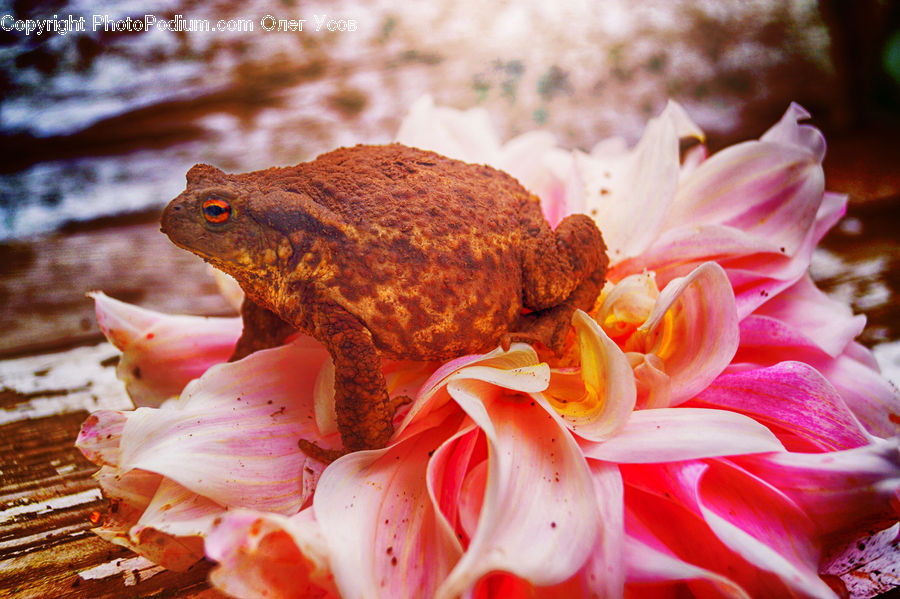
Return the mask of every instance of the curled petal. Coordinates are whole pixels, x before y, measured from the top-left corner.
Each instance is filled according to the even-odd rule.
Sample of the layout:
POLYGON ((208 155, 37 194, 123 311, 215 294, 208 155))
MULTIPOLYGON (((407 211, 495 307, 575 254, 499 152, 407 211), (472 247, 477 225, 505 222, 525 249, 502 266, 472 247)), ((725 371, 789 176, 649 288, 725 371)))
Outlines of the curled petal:
POLYGON ((579 155, 579 168, 586 183, 585 209, 597 220, 603 230, 611 261, 615 263, 629 257, 638 255, 658 237, 676 194, 680 170, 679 141, 682 137, 703 137, 702 133, 677 103, 669 101, 663 113, 649 122, 640 141, 616 169, 607 170, 598 165, 589 156, 579 155))
POLYGON ((483 503, 475 532, 466 551, 439 589, 435 597, 455 597, 469 589, 481 578, 493 572, 508 572, 539 586, 553 585, 570 578, 584 563, 594 543, 598 522, 598 506, 590 471, 575 441, 564 427, 541 407, 531 402, 507 396, 490 399, 490 389, 478 380, 452 381, 448 386, 453 397, 485 434, 488 444, 488 464, 483 503))
POLYGON ((549 387, 542 395, 563 419, 568 427, 582 438, 597 441, 611 437, 624 425, 634 408, 636 397, 636 390, 633 372, 626 356, 595 321, 582 311, 576 311, 572 321, 578 336, 581 358, 581 369, 560 369, 552 373, 549 387))
POLYGON ((127 392, 136 405, 155 406, 165 400, 178 395, 189 381, 199 376, 214 364, 227 361, 241 333, 242 325, 240 318, 221 318, 169 315, 148 310, 113 299, 100 292, 89 294, 94 299, 98 322, 107 339, 123 352, 117 367, 117 375, 125 383, 127 392))
POLYGON ((289 599, 338 597, 331 572, 326 541, 309 508, 290 518, 270 513, 236 510, 225 514, 212 532, 207 536, 205 545, 207 556, 219 563, 210 574, 210 580, 214 586, 231 596, 248 599, 265 596, 274 599, 289 599))
POLYGON ((669 376, 670 396, 668 405, 677 405, 689 399, 702 390, 725 369, 738 348, 739 328, 731 286, 723 269, 715 263, 704 263, 683 279, 676 279, 664 288, 651 315, 639 330, 647 335, 644 351, 657 356, 665 365, 665 371, 669 376))
POLYGON ((164 475, 183 486, 224 506, 261 509, 284 514, 294 514, 311 494, 311 487, 322 466, 297 450, 297 440, 303 438, 317 441, 324 446, 335 445, 335 438, 321 439, 315 427, 312 390, 316 375, 327 355, 326 350, 291 344, 279 348, 257 352, 241 361, 216 366, 188 386, 177 404, 167 409, 141 408, 129 414, 122 435, 120 469, 139 468, 164 475))
POLYGON ((581 443, 585 457, 619 463, 650 463, 676 461, 784 450, 783 445, 767 428, 748 417, 723 410, 680 407, 636 411, 617 435, 609 440, 598 443, 581 443))
POLYGON ((697 396, 696 405, 736 410, 772 427, 778 432, 799 438, 803 443, 799 446, 808 451, 844 449, 867 444, 871 439, 839 395, 823 376, 810 366, 799 362, 784 362, 775 366, 720 376, 705 390, 697 396))
POLYGON ((760 139, 765 142, 772 142, 787 146, 792 146, 811 153, 813 159, 820 162, 824 159, 826 148, 825 138, 819 130, 813 126, 805 124, 799 124, 799 121, 809 119, 811 115, 799 104, 792 102, 780 121, 766 132, 760 139))
MULTIPOLYGON (((522 343, 513 343, 508 352, 498 348, 488 353, 464 356, 447 362, 432 373, 421 387, 412 405, 395 432, 395 438, 403 438, 435 424, 425 417, 451 400, 446 387, 452 380, 474 378, 491 382, 499 386, 525 392, 539 392, 546 388, 550 379, 550 370, 546 363, 540 363, 536 352, 530 345, 522 343)), ((439 422, 445 417, 440 413, 434 417, 439 422)))
POLYGON ((461 555, 462 549, 453 531, 436 510, 425 481, 429 457, 454 428, 451 424, 404 439, 384 450, 354 452, 336 461, 323 473, 314 496, 313 509, 329 548, 335 583, 343 598, 431 596, 461 555))
POLYGON ((811 127, 797 125, 797 119, 809 116, 792 106, 780 124, 760 140, 742 143, 722 150, 705 161, 679 185, 668 224, 670 228, 692 223, 719 224, 734 227, 754 236, 771 240, 790 255, 795 253, 812 227, 824 192, 824 175, 821 165, 825 145, 820 133, 811 127))

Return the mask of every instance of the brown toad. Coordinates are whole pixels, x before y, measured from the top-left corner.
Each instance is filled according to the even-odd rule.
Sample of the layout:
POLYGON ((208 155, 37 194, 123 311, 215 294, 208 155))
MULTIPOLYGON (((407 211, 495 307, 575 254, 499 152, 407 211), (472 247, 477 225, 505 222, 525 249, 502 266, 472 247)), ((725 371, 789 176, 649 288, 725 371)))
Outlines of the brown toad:
MULTIPOLYGON (((389 399, 379 358, 441 360, 487 350, 514 340, 540 341, 557 352, 564 340, 574 310, 591 308, 604 282, 607 260, 602 236, 593 221, 585 215, 570 215, 553 231, 543 217, 538 199, 509 175, 489 167, 468 164, 433 153, 395 144, 338 149, 296 166, 230 175, 208 165, 195 165, 187 174, 187 189, 170 203, 162 216, 162 229, 177 246, 190 250, 235 278, 247 295, 242 310, 244 329, 232 359, 281 343, 294 329, 313 336, 327 347, 335 364, 335 410, 345 452, 385 446, 392 434, 394 408, 407 398, 389 399)), ((339 455, 302 442, 303 449, 324 460, 339 455)))

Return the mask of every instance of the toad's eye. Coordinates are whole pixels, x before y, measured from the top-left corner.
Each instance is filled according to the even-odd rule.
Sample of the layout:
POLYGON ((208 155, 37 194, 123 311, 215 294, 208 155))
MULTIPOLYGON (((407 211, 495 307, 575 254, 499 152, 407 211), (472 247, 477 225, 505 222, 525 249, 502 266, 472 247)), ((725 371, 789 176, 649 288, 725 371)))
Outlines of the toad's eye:
POLYGON ((231 206, 229 202, 218 197, 212 196, 204 201, 202 205, 202 212, 207 222, 214 224, 223 224, 229 220, 231 213, 231 206))

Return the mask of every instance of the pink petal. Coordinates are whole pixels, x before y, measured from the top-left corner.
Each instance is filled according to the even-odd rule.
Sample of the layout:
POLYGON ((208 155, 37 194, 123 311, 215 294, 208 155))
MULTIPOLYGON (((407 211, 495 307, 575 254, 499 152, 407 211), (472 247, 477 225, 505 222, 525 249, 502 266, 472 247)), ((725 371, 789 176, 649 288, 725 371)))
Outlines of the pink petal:
POLYGON ((622 469, 626 485, 627 530, 629 535, 663 554, 671 554, 693 565, 727 578, 725 585, 714 579, 706 578, 723 589, 735 583, 752 597, 788 596, 792 593, 813 596, 834 596, 817 574, 818 557, 814 524, 790 499, 763 481, 721 459, 711 463, 681 462, 655 466, 632 466, 622 469))
POLYGON ((748 417, 723 410, 680 407, 636 411, 617 435, 601 443, 581 443, 584 455, 589 458, 619 463, 648 463, 689 460, 693 459, 776 451, 783 451, 783 446, 767 428, 748 417))
POLYGON ((853 316, 849 306, 831 299, 819 290, 808 275, 799 279, 796 283, 761 306, 754 314, 780 320, 799 333, 808 336, 812 342, 832 357, 838 356, 852 340, 862 332, 866 319, 861 315, 853 316))
POLYGON ((815 129, 797 125, 797 120, 805 115, 792 106, 780 124, 760 140, 742 143, 722 150, 705 161, 680 184, 668 223, 669 228, 692 223, 719 224, 734 227, 752 235, 771 240, 791 256, 797 251, 813 224, 824 192, 824 176, 820 160, 824 152, 824 141, 815 129))
POLYGON ((724 462, 716 462, 702 477, 697 488, 701 513, 716 535, 728 546, 756 567, 774 574, 785 584, 798 593, 813 596, 830 596, 834 593, 818 575, 819 554, 814 523, 797 506, 778 491, 752 476, 724 462))
POLYGON ((597 497, 600 510, 600 516, 594 544, 587 562, 573 578, 559 586, 540 589, 542 597, 573 597, 577 596, 616 599, 623 596, 626 573, 626 558, 624 553, 626 541, 624 526, 623 483, 617 465, 600 462, 589 462, 594 484, 594 491, 597 497))
POLYGON ((342 597, 398 597, 431 596, 459 558, 463 551, 453 531, 435 508, 425 480, 429 457, 456 427, 452 423, 407 438, 383 450, 356 452, 334 462, 321 476, 313 501, 313 509, 329 549, 335 582, 342 597))
POLYGON ((560 369, 551 374, 550 385, 542 395, 562 418, 571 430, 583 438, 596 441, 608 438, 621 428, 631 414, 635 404, 636 396, 634 377, 628 360, 619 348, 596 322, 585 313, 579 310, 574 315, 573 322, 578 338, 581 357, 581 369, 560 369))
POLYGON ((855 342, 851 342, 844 347, 844 352, 833 359, 802 332, 780 320, 754 314, 741 321, 741 344, 729 371, 735 372, 761 366, 770 366, 783 361, 803 361, 819 371, 840 395, 847 407, 869 433, 883 437, 890 437, 900 432, 900 394, 879 372, 870 351, 855 342))
POLYGON ((900 392, 876 369, 866 363, 871 354, 864 348, 853 342, 846 353, 833 360, 814 362, 817 368, 834 386, 854 414, 871 434, 887 438, 900 434, 900 392), (861 352, 866 352, 861 361, 850 356, 861 352))
POLYGON ((118 466, 121 454, 119 445, 122 432, 127 421, 127 415, 121 411, 109 410, 101 410, 91 414, 82 425, 75 445, 88 459, 99 466, 118 466))
POLYGON ((814 160, 821 162, 825 156, 826 146, 825 139, 821 132, 813 126, 799 123, 799 121, 809 119, 811 115, 800 105, 792 102, 780 121, 765 133, 760 139, 765 142, 772 142, 787 146, 794 146, 800 149, 811 153, 814 160))
POLYGON ((653 243, 661 231, 677 189, 680 169, 679 140, 683 137, 703 137, 702 133, 678 104, 670 101, 663 112, 649 122, 640 141, 617 168, 608 171, 587 157, 581 157, 579 168, 586 183, 585 210, 600 223, 612 263, 638 255, 653 243), (635 218, 635 214, 640 214, 642 218, 635 218))
POLYGON ((671 588, 672 582, 685 581, 692 593, 700 596, 749 597, 773 597, 790 596, 778 577, 769 575, 752 566, 717 537, 698 511, 696 484, 707 467, 704 463, 687 462, 668 465, 625 466, 622 470, 625 486, 626 559, 627 570, 626 587, 636 596, 656 596, 671 588))
POLYGON ((776 432, 786 432, 804 441, 800 446, 808 451, 842 449, 868 444, 869 437, 841 397, 821 374, 808 365, 798 362, 782 362, 772 367, 722 375, 697 397, 694 405, 730 409, 747 415, 774 428, 776 432))
POLYGON ((739 330, 732 289, 723 269, 717 264, 710 262, 697 267, 688 277, 674 280, 663 289, 653 311, 639 331, 645 331, 649 337, 645 353, 655 354, 664 362, 666 372, 670 378, 669 388, 671 394, 668 405, 677 405, 689 399, 703 389, 725 369, 738 347, 739 330))
POLYGON ((849 450, 826 453, 778 453, 734 458, 737 463, 780 489, 808 514, 823 534, 848 533, 856 534, 866 526, 884 526, 896 521, 896 513, 891 504, 900 489, 900 453, 897 438, 888 441, 877 439, 871 444, 849 450))
POLYGON ((187 488, 224 506, 260 509, 285 514, 295 513, 310 495, 321 464, 306 458, 297 448, 297 440, 303 438, 317 441, 325 446, 337 444, 337 439, 320 440, 313 418, 312 390, 316 375, 328 354, 324 349, 292 344, 273 349, 257 352, 241 361, 215 366, 187 387, 177 405, 161 409, 141 408, 129 414, 121 438, 121 469, 139 468, 161 474, 187 488))
POLYGON ((479 494, 476 507, 467 513, 466 499, 471 498, 471 494, 463 490, 467 482, 471 483, 470 468, 476 445, 479 441, 479 431, 472 426, 461 431, 443 443, 434 453, 428 464, 427 475, 428 490, 433 504, 438 508, 438 515, 449 530, 455 530, 458 521, 472 515, 469 526, 464 522, 460 525, 470 533, 475 530, 477 518, 483 498, 484 479, 481 481, 479 494))
POLYGON ((535 586, 553 585, 568 579, 583 565, 594 543, 598 522, 598 506, 591 475, 576 443, 567 430, 540 406, 528 401, 507 396, 484 402, 484 384, 473 381, 454 381, 448 386, 453 397, 484 432, 489 445, 489 463, 483 503, 477 528, 465 553, 439 589, 436 597, 454 597, 471 588, 480 579, 491 572, 504 571, 527 580, 535 586))
POLYGON ((214 586, 231 596, 243 598, 269 597, 273 599, 290 599, 338 597, 331 571, 326 541, 309 508, 290 518, 268 513, 238 510, 227 513, 206 539, 206 553, 219 564, 210 574, 210 580, 214 586))
POLYGON ((123 352, 117 367, 117 374, 125 383, 127 392, 136 405, 154 406, 171 397, 177 396, 189 381, 201 375, 212 365, 228 359, 242 330, 241 318, 212 318, 163 314, 115 300, 100 292, 90 294, 95 301, 97 318, 101 329, 109 340, 123 352))
POLYGON ((751 599, 747 592, 733 581, 710 570, 699 567, 681 559, 669 551, 660 542, 654 546, 631 536, 626 536, 625 547, 625 561, 628 565, 627 577, 633 597, 649 596, 652 588, 654 597, 661 596, 660 587, 641 587, 641 583, 654 583, 690 581, 690 589, 694 590, 702 583, 704 589, 709 588, 718 592, 715 595, 737 599, 751 599))
POLYGON ((103 490, 104 496, 112 502, 100 526, 91 531, 111 543, 125 547, 168 569, 182 572, 203 557, 203 543, 201 535, 208 529, 212 517, 222 513, 222 508, 189 492, 156 474, 137 470, 122 473, 105 465, 95 476, 103 490))

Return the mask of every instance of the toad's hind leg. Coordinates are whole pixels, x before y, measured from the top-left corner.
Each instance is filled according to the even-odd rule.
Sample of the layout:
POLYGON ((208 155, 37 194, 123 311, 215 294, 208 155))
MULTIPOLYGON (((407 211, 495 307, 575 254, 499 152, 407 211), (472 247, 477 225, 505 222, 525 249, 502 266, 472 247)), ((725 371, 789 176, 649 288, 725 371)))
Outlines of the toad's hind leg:
POLYGON ((602 235, 592 219, 584 214, 573 214, 563 219, 554 231, 543 225, 527 247, 523 261, 523 298, 525 307, 535 311, 522 317, 515 333, 509 334, 509 340, 539 341, 558 354, 561 350, 575 309, 590 310, 603 287, 608 261, 602 235))

